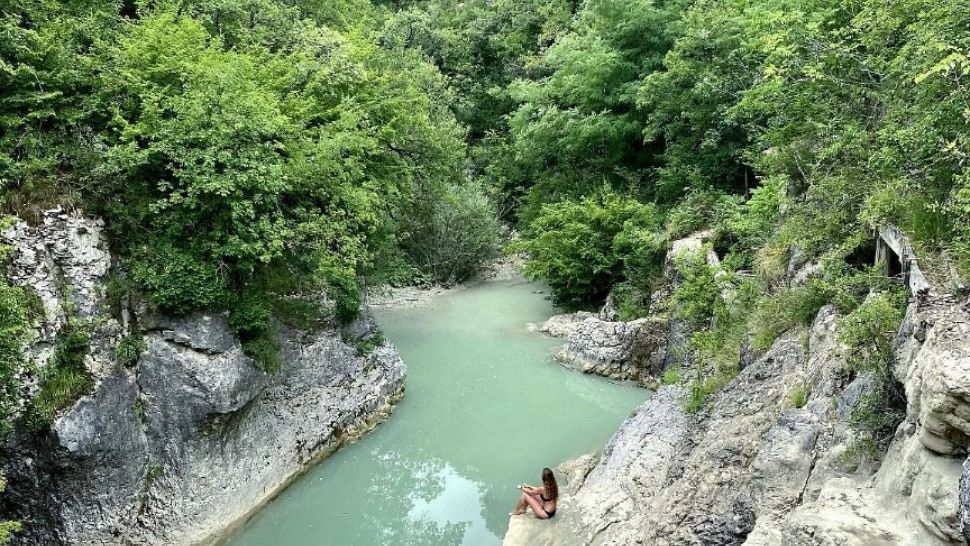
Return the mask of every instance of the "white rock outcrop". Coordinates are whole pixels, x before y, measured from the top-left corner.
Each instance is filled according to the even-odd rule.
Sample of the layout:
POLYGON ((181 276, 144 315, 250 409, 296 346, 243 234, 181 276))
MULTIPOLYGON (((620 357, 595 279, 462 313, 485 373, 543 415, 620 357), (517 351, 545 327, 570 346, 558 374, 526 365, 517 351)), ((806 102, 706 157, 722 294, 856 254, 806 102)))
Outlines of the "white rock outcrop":
POLYGON ((110 315, 105 299, 105 282, 112 263, 100 221, 56 209, 45 214, 37 227, 20 222, 2 236, 14 248, 10 279, 36 292, 47 311, 27 352, 32 363, 21 371, 24 401, 29 401, 58 336, 69 319, 84 320, 93 326, 85 365, 95 382, 90 392, 60 414, 49 430, 34 433, 20 426, 0 444, 0 465, 8 480, 7 495, 16 511, 2 515, 23 520, 25 528, 13 538, 17 544, 193 544, 209 540, 259 507, 311 463, 384 419, 404 389, 405 367, 393 346, 386 344, 363 356, 341 339, 351 331, 365 336, 374 329, 367 325, 308 333, 279 327, 281 369, 269 373, 255 367, 231 333, 224 314, 202 314, 180 319, 153 317, 134 330, 134 321, 110 315), (145 349, 130 368, 117 360, 114 347, 126 335, 143 337, 145 349))

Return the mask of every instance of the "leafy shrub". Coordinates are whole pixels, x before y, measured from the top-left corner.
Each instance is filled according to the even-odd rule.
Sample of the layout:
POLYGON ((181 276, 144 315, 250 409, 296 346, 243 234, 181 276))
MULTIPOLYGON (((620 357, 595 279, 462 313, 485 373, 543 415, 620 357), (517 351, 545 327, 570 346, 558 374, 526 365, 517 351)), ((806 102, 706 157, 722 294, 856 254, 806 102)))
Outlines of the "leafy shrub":
POLYGON ((846 346, 847 365, 852 372, 868 374, 871 379, 870 391, 860 398, 860 403, 852 412, 850 423, 866 437, 870 438, 882 447, 892 436, 896 427, 904 416, 905 396, 892 374, 894 360, 893 341, 903 316, 903 310, 906 300, 906 292, 900 289, 895 291, 875 293, 853 311, 839 320, 838 340, 846 346))
POLYGON ((706 191, 696 190, 688 194, 667 212, 664 224, 665 228, 665 237, 670 240, 679 239, 709 226, 713 223, 718 205, 723 198, 725 194, 712 190, 706 191))
POLYGON ((756 279, 739 276, 722 270, 717 273, 719 285, 724 289, 723 298, 719 292, 710 309, 710 320, 706 321, 707 325, 691 334, 687 346, 697 376, 691 385, 691 392, 688 408, 694 412, 698 411, 709 397, 736 376, 740 370, 740 360, 742 344, 747 333, 748 317, 761 296, 763 285, 756 279), (703 375, 712 369, 708 376, 703 375))
POLYGON ((544 279, 552 289, 558 303, 576 306, 601 302, 612 286, 624 279, 624 265, 635 262, 640 276, 646 270, 658 271, 662 260, 662 245, 654 235, 659 227, 660 218, 654 206, 607 192, 595 197, 546 205, 521 240, 511 246, 511 250, 526 252, 529 257, 525 265, 525 272, 530 276, 544 279))
POLYGON ((857 467, 867 461, 873 460, 878 454, 880 450, 879 444, 870 436, 861 436, 850 441, 846 449, 839 457, 840 462, 848 466, 857 467))
POLYGON ((288 297, 276 297, 272 303, 272 315, 282 323, 290 327, 307 332, 315 332, 325 327, 332 316, 332 310, 315 300, 294 296, 288 297))
POLYGON ((415 286, 426 288, 432 286, 436 280, 430 273, 423 271, 407 259, 401 251, 378 257, 375 261, 375 267, 367 274, 367 283, 372 286, 387 285, 393 287, 415 286))
POLYGON ((121 339, 115 349, 116 360, 126 367, 131 368, 135 366, 141 354, 147 347, 143 337, 137 334, 131 334, 121 339))
POLYGON ((355 344, 355 348, 358 356, 363 356, 370 353, 385 343, 385 338, 382 332, 379 331, 369 336, 358 340, 355 344))
POLYGON ((89 325, 73 319, 64 326, 59 334, 51 359, 43 369, 39 382, 38 392, 31 401, 28 411, 27 422, 32 430, 41 430, 49 426, 54 420, 57 413, 70 406, 93 387, 93 380, 86 368, 84 362, 89 350, 89 325))
POLYGON ((765 298, 758 305, 752 317, 752 331, 751 346, 758 351, 767 350, 780 335, 796 326, 810 326, 818 312, 828 301, 828 295, 820 283, 813 279, 804 285, 785 290, 765 298))
POLYGON ((268 330, 246 338, 241 341, 243 351, 248 357, 252 359, 255 365, 266 372, 273 373, 281 369, 283 363, 279 354, 279 347, 272 335, 268 330))
POLYGON ((736 377, 740 370, 738 366, 718 367, 713 374, 707 378, 694 380, 689 387, 688 398, 685 403, 685 411, 689 413, 696 413, 702 409, 710 396, 718 392, 733 379, 736 377))
POLYGON ((405 252, 420 271, 426 272, 439 282, 449 284, 463 281, 475 274, 486 261, 497 255, 499 227, 497 213, 481 189, 471 184, 448 187, 443 196, 426 205, 425 214, 414 214, 405 227, 407 233, 402 244, 405 252))
POLYGON ((229 314, 228 323, 231 330, 239 337, 244 353, 253 360, 257 366, 267 371, 275 371, 279 369, 280 363, 277 353, 278 347, 273 334, 271 322, 272 314, 272 302, 267 294, 262 291, 254 291, 248 293, 235 304, 229 314))
POLYGON ((744 257, 743 261, 747 264, 756 251, 764 246, 769 240, 773 225, 778 221, 784 196, 784 179, 780 177, 766 179, 757 187, 752 190, 749 198, 742 202, 740 198, 725 196, 718 201, 715 207, 713 225, 716 237, 730 241, 735 252, 744 257))
POLYGON ((676 384, 680 382, 680 371, 679 367, 672 367, 664 372, 661 378, 661 385, 672 385, 676 384))
POLYGON ((9 419, 13 412, 13 404, 16 399, 17 387, 16 377, 19 370, 25 363, 23 348, 30 335, 30 325, 38 311, 32 309, 30 292, 18 287, 9 286, 5 281, 0 280, 0 434, 10 427, 9 419))
POLYGON ((329 280, 325 283, 327 295, 334 300, 334 317, 341 323, 348 323, 358 317, 362 300, 360 286, 356 277, 352 276, 350 270, 344 270, 340 272, 328 274, 329 280))
POLYGON ((706 258, 706 251, 681 254, 676 261, 676 268, 679 280, 672 296, 675 307, 675 313, 678 318, 685 319, 692 327, 697 328, 707 324, 714 315, 714 311, 721 294, 720 284, 716 277, 718 268, 708 265, 706 258))
POLYGON ((623 282, 614 286, 610 293, 610 297, 615 305, 620 321, 631 321, 645 316, 649 313, 650 297, 649 293, 627 282, 623 282))
POLYGON ((221 273, 213 263, 196 257, 181 249, 160 242, 151 246, 140 247, 134 251, 129 265, 133 281, 142 287, 150 300, 165 312, 180 315, 197 309, 225 305, 228 299, 228 281, 224 273, 221 273))
MULTIPOLYGON (((0 546, 4 546, 8 544, 14 534, 20 531, 22 524, 18 521, 0 521, 0 546)), ((6 480, 4 475, 0 473, 0 493, 4 492, 6 488, 6 480)))
POLYGON ((891 342, 901 321, 908 297, 907 293, 899 283, 889 289, 873 293, 860 305, 839 320, 839 340, 849 348, 848 361, 851 369, 858 372, 880 371, 893 358, 891 342))

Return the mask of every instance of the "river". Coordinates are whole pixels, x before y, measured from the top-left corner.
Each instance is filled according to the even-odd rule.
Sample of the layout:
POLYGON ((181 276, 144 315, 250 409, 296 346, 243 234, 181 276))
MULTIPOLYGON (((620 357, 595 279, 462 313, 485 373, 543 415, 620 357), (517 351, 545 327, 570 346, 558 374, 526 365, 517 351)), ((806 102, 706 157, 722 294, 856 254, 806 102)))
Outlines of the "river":
POLYGON ((491 281, 448 293, 419 308, 380 311, 376 317, 386 337, 398 347, 408 367, 406 394, 388 421, 312 468, 233 534, 227 542, 234 546, 318 545, 350 546, 399 545, 499 545, 521 482, 537 483, 541 467, 602 449, 620 422, 648 397, 650 391, 565 369, 551 361, 551 353, 563 342, 527 330, 526 323, 546 320, 555 310, 536 285, 520 280, 491 281))

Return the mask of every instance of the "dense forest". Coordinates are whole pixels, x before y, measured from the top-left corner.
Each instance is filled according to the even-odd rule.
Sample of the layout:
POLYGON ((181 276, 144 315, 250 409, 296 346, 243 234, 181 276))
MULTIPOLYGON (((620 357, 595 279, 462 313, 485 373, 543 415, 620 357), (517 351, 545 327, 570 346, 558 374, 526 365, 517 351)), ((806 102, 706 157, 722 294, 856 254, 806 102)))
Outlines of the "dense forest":
MULTIPOLYGON (((706 228, 722 265, 687 258, 677 266, 684 280, 673 297, 676 313, 696 327, 690 347, 714 368, 694 380, 695 403, 733 376, 742 344, 765 348, 779 333, 811 320, 822 304, 836 304, 858 369, 885 368, 887 327, 900 319, 900 291, 865 259, 873 225, 894 224, 912 237, 920 252, 965 274, 970 271, 970 9, 965 0, 418 0, 77 0, 6 0, 0 8, 0 195, 4 213, 29 221, 50 206, 76 207, 104 218, 120 262, 111 289, 138 295, 168 314, 225 308, 249 355, 269 370, 274 366, 273 319, 329 313, 346 322, 358 312, 362 284, 456 283, 467 278, 498 251, 502 224, 517 233, 505 251, 527 253, 526 272, 547 282, 563 306, 596 306, 611 294, 625 319, 645 315, 670 241, 706 228), (804 285, 788 288, 782 281, 790 263, 823 263, 822 272, 804 285)), ((14 396, 20 351, 36 306, 20 288, 0 285, 0 377, 5 415, 14 396)), ((56 367, 46 386, 68 399, 87 387, 82 377, 56 367)))

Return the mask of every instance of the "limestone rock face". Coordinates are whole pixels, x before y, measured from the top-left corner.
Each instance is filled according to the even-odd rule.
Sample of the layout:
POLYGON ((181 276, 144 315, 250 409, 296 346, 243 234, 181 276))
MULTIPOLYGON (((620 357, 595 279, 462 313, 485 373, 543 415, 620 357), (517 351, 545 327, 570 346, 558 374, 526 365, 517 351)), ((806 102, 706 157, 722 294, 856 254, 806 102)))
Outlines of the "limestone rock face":
POLYGON ((358 324, 349 333, 329 328, 312 334, 279 327, 281 369, 269 373, 254 366, 230 331, 224 314, 199 315, 178 319, 154 316, 135 331, 133 321, 110 316, 104 299, 105 283, 111 263, 99 221, 58 210, 46 213, 40 226, 19 223, 2 235, 15 248, 11 279, 37 292, 47 312, 27 352, 32 364, 22 371, 25 403, 33 394, 32 375, 45 366, 60 331, 69 320, 86 320, 94 325, 85 364, 95 383, 90 393, 59 415, 49 430, 34 433, 20 426, 0 445, 0 465, 9 482, 0 518, 20 518, 26 525, 13 539, 23 544, 193 544, 209 540, 268 500, 308 465, 385 418, 404 388, 405 367, 394 347, 387 343, 362 357, 341 338, 373 331, 373 324, 358 324), (114 348, 123 335, 141 335, 146 347, 133 366, 127 368, 114 356, 114 348))
POLYGON ((684 391, 665 387, 625 422, 581 485, 571 484, 562 499, 555 527, 536 520, 513 521, 505 545, 533 544, 774 545, 963 545, 970 534, 970 462, 963 468, 967 453, 965 382, 970 375, 964 368, 970 337, 966 328, 970 321, 958 302, 933 297, 912 305, 897 337, 895 375, 905 379, 908 413, 882 460, 850 465, 844 456, 852 448, 856 433, 849 424, 853 410, 871 389, 871 378, 847 373, 844 352, 837 338, 838 318, 832 306, 821 309, 806 340, 794 331, 780 337, 767 352, 747 364, 736 378, 708 400, 701 411, 692 416, 683 412, 684 391))
POLYGON ((25 349, 32 366, 19 371, 22 404, 36 392, 37 379, 49 360, 58 336, 70 319, 91 323, 91 345, 86 364, 95 375, 108 375, 114 347, 121 335, 122 327, 114 318, 103 316, 105 284, 111 265, 107 241, 103 233, 103 222, 59 209, 54 209, 44 213, 38 226, 19 221, 0 235, 2 242, 13 247, 7 275, 12 284, 26 288, 38 298, 43 307, 44 315, 37 326, 32 341, 25 349))
POLYGON ((44 213, 39 225, 31 226, 24 222, 18 222, 2 235, 3 241, 13 246, 13 256, 9 278, 16 285, 30 287, 39 295, 49 316, 63 315, 65 305, 70 304, 78 316, 83 318, 95 316, 99 312, 102 299, 103 281, 108 274, 111 264, 101 220, 87 218, 58 208, 44 213), (70 286, 71 290, 66 294, 63 286, 70 286))
POLYGON ((607 322, 595 317, 588 317, 574 326, 563 349, 554 356, 559 362, 582 371, 619 379, 638 379, 641 371, 632 365, 631 358, 634 341, 646 320, 637 320, 629 322, 607 322))
POLYGON ((662 388, 623 423, 603 452, 600 462, 589 474, 579 490, 570 497, 564 498, 562 504, 563 520, 574 524, 573 532, 587 543, 606 544, 631 544, 639 540, 640 529, 626 523, 646 516, 645 512, 661 494, 671 475, 679 471, 677 452, 685 448, 691 421, 682 409, 685 393, 680 387, 662 388))
POLYGON ((962 463, 962 473, 960 478, 958 507, 960 522, 959 527, 964 539, 970 541, 970 456, 962 463))
POLYGON ((597 317, 594 313, 579 311, 581 312, 558 314, 553 316, 542 323, 531 325, 530 329, 544 333, 554 337, 560 337, 567 338, 587 319, 597 317))
POLYGON ((964 313, 946 313, 936 317, 934 323, 927 332, 925 341, 909 367, 906 377, 906 385, 909 404, 908 412, 921 424, 919 439, 928 448, 938 453, 952 455, 966 453, 970 445, 970 323, 964 313))

